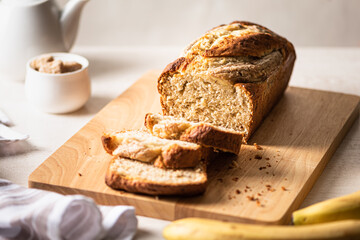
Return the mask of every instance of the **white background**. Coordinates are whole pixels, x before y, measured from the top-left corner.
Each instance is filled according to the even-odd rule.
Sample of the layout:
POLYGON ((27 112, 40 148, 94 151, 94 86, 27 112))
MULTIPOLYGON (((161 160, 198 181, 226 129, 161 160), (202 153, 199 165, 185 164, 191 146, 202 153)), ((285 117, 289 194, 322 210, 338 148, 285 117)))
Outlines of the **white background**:
MULTIPOLYGON (((90 0, 84 9, 81 19, 80 28, 76 44, 81 45, 140 46, 183 46, 213 27, 236 20, 243 20, 252 21, 265 26, 289 39, 296 46, 321 46, 332 47, 347 46, 360 47, 360 1, 356 0, 238 0, 90 0)), ((67 0, 57 0, 61 7, 67 0)))

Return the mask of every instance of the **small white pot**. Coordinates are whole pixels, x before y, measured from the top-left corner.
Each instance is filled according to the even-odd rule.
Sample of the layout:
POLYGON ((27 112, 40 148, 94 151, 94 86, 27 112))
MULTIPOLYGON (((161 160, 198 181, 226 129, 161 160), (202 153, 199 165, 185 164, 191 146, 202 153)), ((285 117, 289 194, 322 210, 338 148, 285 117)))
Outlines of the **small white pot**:
POLYGON ((27 62, 26 69, 25 90, 28 101, 43 112, 52 113, 65 113, 72 112, 82 107, 86 103, 90 96, 91 92, 91 85, 88 70, 89 63, 88 60, 81 56, 68 53, 48 53, 45 55, 50 55, 54 57, 54 59, 59 59, 65 61, 75 61, 81 64, 82 68, 76 71, 67 73, 56 74, 42 73, 35 70, 29 65, 34 59, 39 57, 39 56, 32 58, 27 62))

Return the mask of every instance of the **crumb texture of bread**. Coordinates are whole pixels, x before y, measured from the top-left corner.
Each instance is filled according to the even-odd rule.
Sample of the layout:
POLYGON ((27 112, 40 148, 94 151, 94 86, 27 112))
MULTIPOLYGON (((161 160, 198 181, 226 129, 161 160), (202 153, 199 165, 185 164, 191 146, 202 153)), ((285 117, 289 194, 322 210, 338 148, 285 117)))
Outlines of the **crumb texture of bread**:
POLYGON ((264 27, 253 23, 236 21, 232 23, 214 28, 192 43, 184 50, 180 57, 166 67, 158 79, 158 90, 160 94, 160 99, 164 115, 180 117, 196 122, 206 122, 238 131, 244 134, 244 142, 248 139, 281 96, 285 90, 289 81, 296 56, 293 45, 284 38, 264 27))
POLYGON ((156 168, 151 164, 120 157, 114 157, 109 165, 105 180, 106 184, 112 188, 125 190, 131 192, 136 192, 154 195, 190 195, 199 194, 205 191, 207 182, 206 163, 202 161, 196 166, 194 168, 180 169, 168 169, 156 168))
POLYGON ((165 116, 158 114, 147 113, 145 117, 145 126, 152 135, 166 139, 171 139, 191 142, 203 145, 203 146, 217 149, 222 151, 231 152, 238 155, 240 151, 243 135, 239 132, 210 124, 205 122, 191 122, 184 119, 171 116, 165 116))
POLYGON ((106 134, 102 135, 102 142, 106 151, 112 155, 131 159, 149 163, 153 163, 156 167, 163 168, 183 168, 194 167, 199 164, 203 156, 202 155, 203 151, 201 146, 197 144, 183 141, 163 139, 152 135, 144 131, 128 130, 130 131, 125 131, 106 134))

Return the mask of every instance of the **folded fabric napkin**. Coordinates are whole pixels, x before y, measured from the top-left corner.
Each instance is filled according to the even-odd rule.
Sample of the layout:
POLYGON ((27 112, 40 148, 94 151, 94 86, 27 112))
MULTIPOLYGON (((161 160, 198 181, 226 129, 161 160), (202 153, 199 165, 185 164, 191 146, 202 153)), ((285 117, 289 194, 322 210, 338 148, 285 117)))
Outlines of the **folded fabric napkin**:
POLYGON ((128 206, 97 206, 92 199, 79 195, 72 195, 64 196, 56 193, 40 190, 26 188, 12 183, 4 179, 0 179, 0 239, 84 239, 88 240, 95 239, 132 239, 137 229, 137 220, 134 207, 128 206))

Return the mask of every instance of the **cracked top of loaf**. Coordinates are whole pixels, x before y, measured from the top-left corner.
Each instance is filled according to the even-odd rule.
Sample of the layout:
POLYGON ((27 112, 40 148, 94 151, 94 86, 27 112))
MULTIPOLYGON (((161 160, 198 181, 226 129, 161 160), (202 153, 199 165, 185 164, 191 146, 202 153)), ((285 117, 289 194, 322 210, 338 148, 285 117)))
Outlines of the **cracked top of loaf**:
POLYGON ((227 25, 221 25, 212 29, 188 46, 185 50, 183 54, 184 57, 188 57, 191 55, 200 55, 204 57, 227 57, 244 56, 261 57, 274 51, 284 47, 286 40, 265 27, 253 23, 242 21, 235 21, 227 25))
POLYGON ((163 74, 176 72, 207 77, 217 78, 231 81, 233 83, 242 83, 263 81, 277 69, 287 57, 289 52, 294 52, 292 44, 282 37, 268 29, 257 24, 243 21, 235 21, 227 25, 221 25, 212 29, 186 47, 178 59, 171 63, 164 69, 163 74))

